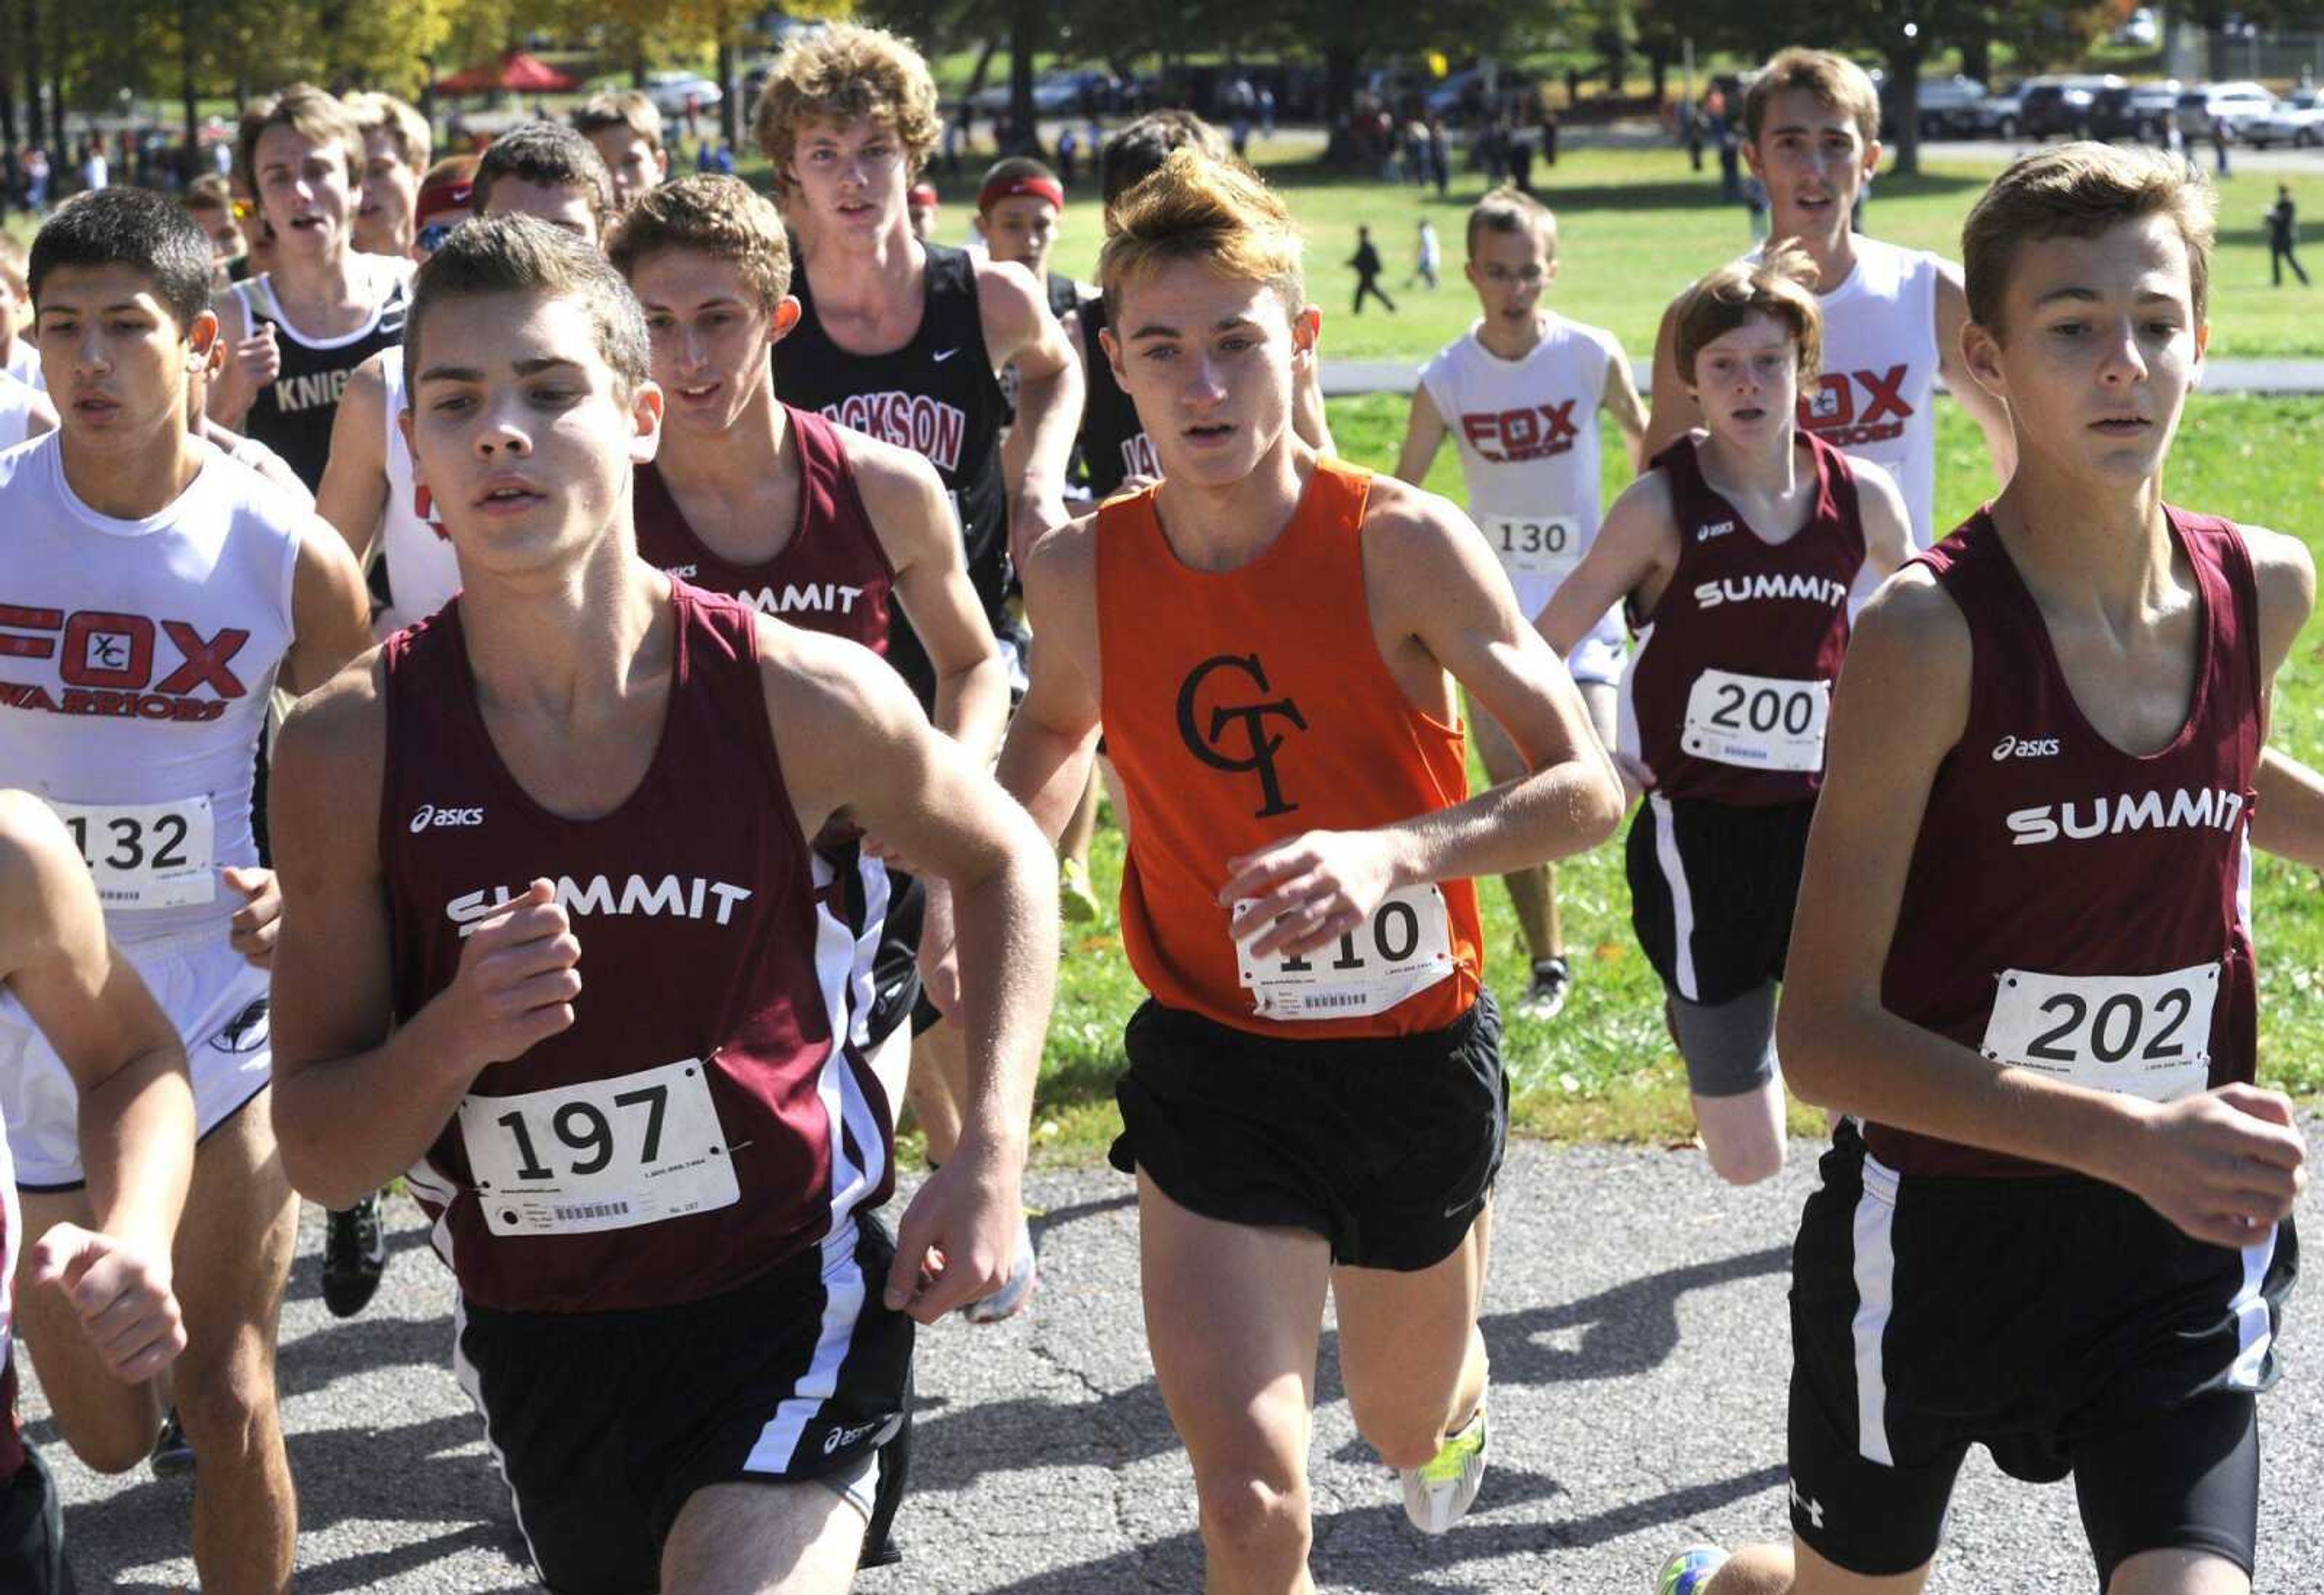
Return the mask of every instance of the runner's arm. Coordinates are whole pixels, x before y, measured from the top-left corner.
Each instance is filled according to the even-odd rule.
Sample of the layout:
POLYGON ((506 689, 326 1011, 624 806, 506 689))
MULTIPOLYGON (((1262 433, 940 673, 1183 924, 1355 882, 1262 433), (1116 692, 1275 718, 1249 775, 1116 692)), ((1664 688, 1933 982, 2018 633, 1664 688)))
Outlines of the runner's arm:
POLYGON ((1018 411, 1003 450, 1010 512, 1010 554, 1020 568, 1034 541, 1065 522, 1062 496, 1074 442, 1081 422, 1084 397, 1083 374, 1038 284, 1021 265, 980 259, 975 266, 980 312, 989 353, 996 365, 1015 364, 1019 377, 1018 411))
POLYGON ((1805 1101, 1838 1111, 2075 1170, 2132 1190, 2195 1238, 2234 1246, 2247 1239, 2247 1222, 2269 1222, 2289 1210, 2299 1185, 2300 1142, 2281 1097, 2236 1086, 2166 1106, 2059 1082, 2028 1070, 1999 1064, 1888 1011, 1881 990, 1912 859, 1937 770, 1965 731, 1970 687, 1971 644, 1966 622, 1927 571, 1915 569, 1887 584, 1859 615, 1831 717, 1825 778, 1811 833, 1778 1017, 1778 1047, 1794 1090, 1805 1101))
POLYGON ((1011 720, 995 774, 1003 789, 1023 805, 1052 844, 1061 837, 1085 788, 1100 725, 1101 707, 1094 677, 1097 656, 1095 541, 1098 523, 1094 515, 1075 521, 1039 544, 1021 572, 1028 622, 1044 641, 1031 650, 1028 690, 1011 720))
POLYGON ((368 563, 378 536, 388 499, 385 429, 386 387, 379 356, 375 355, 355 369, 345 388, 335 417, 327 464, 316 495, 318 513, 343 538, 360 568, 368 563))
POLYGON ((1667 478, 1660 470, 1649 470, 1620 494, 1578 566, 1560 585, 1534 623, 1552 652, 1562 659, 1569 655, 1609 609, 1636 595, 1658 596, 1661 585, 1675 568, 1679 553, 1678 534, 1667 478))
POLYGON ((1878 579, 1885 580, 1913 557, 1914 551, 1909 510, 1892 475, 1868 461, 1851 459, 1850 464, 1857 480, 1859 516, 1866 545, 1866 564, 1878 579))
POLYGON ((354 556, 328 524, 318 518, 309 523, 299 549, 293 595, 293 643, 285 659, 282 685, 296 695, 305 693, 332 679, 346 664, 374 646, 369 623, 370 595, 354 556))
MULTIPOLYGON (((2292 651, 2313 608, 2317 578, 2313 558, 2299 540, 2264 529, 2246 527, 2243 533, 2255 567, 2260 613, 2260 639, 2265 707, 2272 697, 2274 678, 2292 651)), ((2255 780, 2256 800, 2252 825, 2252 841, 2265 852, 2324 871, 2324 776, 2278 749, 2264 749, 2255 780)))
POLYGON ((1640 453, 1643 460, 1651 461, 1688 431, 1703 424, 1698 401, 1679 373, 1676 353, 1676 301, 1666 308, 1659 327, 1652 366, 1651 412, 1640 453))
POLYGON ((1970 370, 1962 346, 1962 330, 1969 317, 1960 266, 1941 260, 1935 299, 1936 337, 1940 358, 1940 373, 1949 391, 1976 421, 1983 436, 1997 486, 2006 486, 2015 471, 2016 450, 2014 430, 2006 402, 1980 385, 1970 370))
POLYGON ((171 1243, 191 1176, 197 1116, 181 1039, 134 968, 107 938, 99 901, 66 826, 38 800, 23 793, 0 793, 0 983, 14 995, 71 1075, 79 1092, 79 1143, 96 1228, 158 1258, 165 1282, 171 1243))
POLYGON ((1624 437, 1626 452, 1634 476, 1643 471, 1650 456, 1645 447, 1650 420, 1628 357, 1618 340, 1609 333, 1602 339, 1608 354, 1608 365, 1600 402, 1624 437))
POLYGON ((1407 426, 1394 474, 1398 478, 1416 486, 1423 484, 1448 430, 1425 383, 1416 384, 1408 410, 1407 426))
POLYGON ((1055 992, 1058 945, 1055 855, 1035 826, 960 745, 933 732, 899 679, 853 643, 794 631, 774 638, 771 624, 761 624, 761 678, 770 721, 781 749, 785 783, 807 835, 837 813, 885 837, 948 886, 964 961, 959 1018, 965 1031, 970 1080, 956 1151, 914 1198, 899 1230, 898 1265, 889 1281, 888 1300, 924 1322, 999 1288, 1006 1277, 1020 1209, 1019 1187, 1041 1047, 1055 992))

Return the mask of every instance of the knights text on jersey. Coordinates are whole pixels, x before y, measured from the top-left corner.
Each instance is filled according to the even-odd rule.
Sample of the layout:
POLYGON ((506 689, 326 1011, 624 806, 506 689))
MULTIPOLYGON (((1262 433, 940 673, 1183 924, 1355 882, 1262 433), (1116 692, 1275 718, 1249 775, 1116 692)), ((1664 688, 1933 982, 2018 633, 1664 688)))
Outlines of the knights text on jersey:
MULTIPOLYGON (((2244 908, 2250 820, 2262 742, 2256 582, 2240 530, 2227 521, 2169 509, 2169 526, 2200 587, 2203 612, 2195 691, 2181 735, 2152 754, 2130 755, 2107 742, 2085 719, 2058 664, 2042 613, 1989 517, 1981 512, 1923 558, 1967 622, 1973 643, 1972 683, 1964 735, 1939 768, 1918 833, 1882 982, 1890 1011, 2001 1062, 2091 1087, 2165 1102, 2255 1076, 2256 1007, 2254 947, 2244 908)), ((2016 1159, 1868 1122, 1865 1144, 1887 1166, 1910 1175, 2054 1173, 2016 1159)))
POLYGON ((410 1178, 467 1298, 507 1311, 575 1312, 651 1307, 705 1298, 737 1286, 852 1225, 854 1211, 883 1201, 892 1179, 891 1123, 870 1066, 846 1040, 854 936, 833 908, 834 872, 798 833, 763 702, 754 611, 673 582, 677 643, 666 730, 641 785, 616 809, 594 820, 567 820, 537 804, 500 761, 478 707, 456 602, 386 643, 388 740, 378 841, 390 903, 394 1003, 405 1021, 451 983, 474 927, 536 877, 555 880, 592 973, 569 1029, 483 1072, 410 1178))
POLYGON ((318 491, 329 456, 331 436, 340 397, 352 373, 376 352, 401 345, 409 305, 411 267, 377 255, 355 256, 363 270, 381 274, 375 284, 380 298, 371 317, 353 332, 335 337, 310 337, 291 326, 273 296, 272 274, 235 285, 252 330, 263 322, 273 324, 281 364, 275 378, 262 386, 240 428, 277 451, 311 491, 318 491))

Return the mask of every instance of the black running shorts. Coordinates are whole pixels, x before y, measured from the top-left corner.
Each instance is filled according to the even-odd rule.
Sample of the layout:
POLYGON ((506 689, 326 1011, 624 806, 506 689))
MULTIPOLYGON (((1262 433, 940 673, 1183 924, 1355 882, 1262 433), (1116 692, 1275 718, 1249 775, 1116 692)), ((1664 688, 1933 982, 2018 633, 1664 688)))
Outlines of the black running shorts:
POLYGON ((2255 1397, 2275 1381, 2274 1337, 2297 1266, 2297 1236, 2287 1220, 2268 1240, 2237 1252, 2191 1241, 2128 1192, 2076 1176, 2012 1179, 1898 1176, 1868 1157, 1852 1126, 1843 1121, 1804 1212, 1794 1250, 1789 1447, 1794 1535, 1839 1567, 1864 1576, 1901 1575, 1935 1554, 1954 1478, 1970 1443, 1983 1443, 2004 1472, 2033 1483, 2072 1478, 2102 1589, 2126 1558, 2153 1549, 2207 1551, 2251 1571, 2255 1550, 2258 1471, 2255 1397))
POLYGON ((1507 1125, 1507 1084, 1499 1056, 1500 1019, 1489 991, 1460 1020, 1440 1031, 1395 1037, 1318 1041, 1262 1037, 1148 1000, 1134 1014, 1124 1037, 1130 1066, 1116 1088, 1125 1131, 1112 1145, 1111 1162, 1125 1173, 1142 1168, 1169 1197, 1194 1212, 1227 1222, 1305 1228, 1328 1239, 1334 1264, 1416 1272, 1445 1258, 1459 1246, 1486 1203, 1502 1159, 1507 1125))
POLYGON ((908 1443, 913 1323, 881 1302, 893 1242, 873 1217, 859 1215, 856 1245, 827 1263, 818 1247, 722 1295, 673 1308, 574 1314, 507 1313, 464 1305, 456 1338, 456 1369, 483 1415, 541 1582, 561 1595, 650 1595, 659 1587, 661 1548, 686 1502, 698 1489, 728 1482, 824 1482, 866 1514, 865 1565, 897 1559, 888 1534, 901 1495, 908 1443))
POLYGON ((1646 955, 1668 991, 1698 1004, 1716 1007, 1782 978, 1814 802, 1745 808, 1691 798, 1673 800, 1649 791, 1629 831, 1625 853, 1635 931, 1646 955))

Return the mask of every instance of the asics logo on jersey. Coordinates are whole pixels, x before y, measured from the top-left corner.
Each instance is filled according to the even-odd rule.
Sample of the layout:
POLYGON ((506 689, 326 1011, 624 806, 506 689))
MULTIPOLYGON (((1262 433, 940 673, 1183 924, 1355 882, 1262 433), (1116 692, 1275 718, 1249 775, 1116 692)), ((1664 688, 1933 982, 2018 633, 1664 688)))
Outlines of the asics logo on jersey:
POLYGON ((1464 412, 1460 419, 1464 438, 1484 460, 1515 464, 1570 452, 1579 436, 1579 429, 1572 418, 1576 400, 1561 403, 1527 406, 1492 412, 1464 412))
POLYGON ((1697 529, 1696 537, 1698 542, 1705 542, 1732 533, 1736 523, 1731 520, 1703 525, 1697 529))
POLYGON ((2027 759, 2055 756, 2061 751, 2059 738, 2021 738, 2006 734, 1993 749, 1992 759, 1997 762, 2014 758, 2027 759))
POLYGON ((890 391, 853 396, 822 407, 821 413, 828 419, 856 429, 889 443, 915 450, 947 473, 958 467, 965 430, 965 414, 959 407, 920 394, 890 391))
MULTIPOLYGON (((601 873, 578 883, 568 875, 557 878, 555 900, 571 915, 642 915, 698 920, 707 917, 721 927, 730 924, 734 906, 755 895, 749 888, 700 877, 630 875, 617 881, 601 873)), ((522 892, 523 888, 495 887, 462 894, 446 904, 446 916, 456 925, 462 939, 473 934, 479 922, 496 912, 522 892)))
POLYGON ((54 659, 64 691, 59 696, 42 684, 0 681, 0 706, 62 714, 194 723, 219 719, 228 701, 247 696, 247 689, 228 666, 252 636, 248 631, 228 627, 206 639, 191 623, 115 612, 76 612, 0 604, 0 659, 54 659), (164 675, 157 671, 173 654, 175 663, 164 675))
POLYGON ((1185 678, 1177 700, 1177 718, 1183 740, 1194 757, 1209 767, 1231 773, 1258 773, 1264 802, 1253 817, 1268 817, 1296 811, 1299 806, 1284 798, 1274 758, 1286 739, 1282 735, 1268 736, 1265 724, 1269 716, 1279 716, 1304 732, 1308 725, 1295 702, 1287 697, 1251 704, 1211 706, 1206 724, 1199 714, 1203 687, 1211 676, 1222 670, 1243 677, 1261 693, 1272 691, 1258 654, 1245 656, 1220 655, 1199 663, 1185 678), (1229 751, 1231 741, 1248 751, 1229 751))
POLYGON ((1880 372, 1827 373, 1798 398, 1798 422, 1837 447, 1844 448, 1902 437, 1905 423, 1915 412, 1900 392, 1909 368, 1902 364, 1880 372), (1858 389, 1864 394, 1859 405, 1858 389))
POLYGON ((285 414, 334 406, 339 402, 351 371, 341 369, 279 378, 272 384, 276 407, 285 414))
POLYGON ((2086 805, 2077 800, 2012 810, 2005 818, 2015 845, 2037 845, 2064 838, 2080 840, 2150 829, 2207 828, 2232 831, 2241 818, 2246 800, 2242 793, 2222 788, 2181 788, 2167 795, 2161 791, 2096 797, 2086 805))
POLYGON ((473 827, 484 824, 485 811, 480 807, 441 807, 423 803, 413 814, 410 823, 410 833, 416 834, 433 827, 439 828, 473 827))
POLYGON ((696 579, 697 569, 696 565, 689 564, 679 566, 670 566, 663 567, 666 575, 687 580, 696 579))
POLYGON ((1697 584, 1692 592, 1699 608, 1707 610, 1725 604, 1775 600, 1807 600, 1836 606, 1846 602, 1849 591, 1847 585, 1832 578, 1799 574, 1759 574, 1697 584))

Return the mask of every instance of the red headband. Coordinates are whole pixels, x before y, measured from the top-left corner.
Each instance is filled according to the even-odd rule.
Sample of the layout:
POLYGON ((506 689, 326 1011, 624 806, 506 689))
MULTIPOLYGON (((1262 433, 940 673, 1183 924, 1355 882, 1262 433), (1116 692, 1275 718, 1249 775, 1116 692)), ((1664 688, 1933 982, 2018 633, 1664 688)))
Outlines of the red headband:
POLYGON ((433 185, 422 190, 417 199, 415 208, 415 227, 424 226, 436 216, 448 211, 468 208, 472 199, 473 180, 464 179, 454 182, 433 185))
POLYGON ((982 187, 978 197, 979 212, 988 211, 998 202, 1010 198, 1028 197, 1042 198, 1061 211, 1065 201, 1064 190, 1056 180, 1045 176, 1029 174, 992 179, 982 187))
POLYGON ((938 189, 930 182, 918 182, 908 190, 908 202, 912 205, 935 206, 939 204, 938 189))

